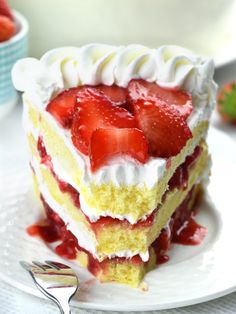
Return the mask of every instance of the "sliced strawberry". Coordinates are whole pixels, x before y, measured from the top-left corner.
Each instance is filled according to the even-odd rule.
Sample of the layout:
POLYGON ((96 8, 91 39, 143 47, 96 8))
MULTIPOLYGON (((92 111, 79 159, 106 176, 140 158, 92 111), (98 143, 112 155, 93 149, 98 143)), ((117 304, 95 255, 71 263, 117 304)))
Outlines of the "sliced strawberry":
POLYGON ((181 115, 185 118, 186 120, 191 113, 193 109, 192 102, 192 96, 187 93, 181 90, 176 90, 163 88, 159 86, 155 83, 151 83, 143 80, 131 80, 128 86, 128 97, 131 102, 133 102, 140 98, 143 99, 152 98, 160 100, 173 107, 178 110, 181 115))
POLYGON ((91 140, 90 151, 89 157, 90 157, 91 168, 93 172, 97 170, 101 166, 105 165, 110 158, 119 155, 128 155, 142 163, 146 162, 148 158, 148 148, 146 140, 144 135, 142 131, 135 128, 131 129, 125 128, 121 129, 115 128, 99 128, 93 132, 91 140))
POLYGON ((149 146, 149 154, 156 157, 162 157, 166 158, 177 155, 180 151, 185 145, 188 139, 192 138, 192 134, 187 124, 183 118, 179 114, 175 109, 165 103, 159 101, 138 99, 134 104, 134 108, 135 116, 139 126, 143 131, 148 142, 149 146))
POLYGON ((47 106, 46 110, 51 113, 54 117, 64 128, 68 128, 71 126, 76 102, 76 98, 79 88, 73 88, 66 90, 61 93, 52 100, 47 106))
POLYGON ((72 140, 75 146, 84 154, 88 154, 90 141, 93 131, 101 127, 107 127, 128 128, 132 128, 136 127, 136 122, 134 116, 129 113, 126 109, 116 106, 112 105, 112 103, 108 100, 106 96, 95 88, 84 86, 78 91, 77 97, 77 110, 74 115, 71 132, 72 132, 72 140))
POLYGON ((13 19, 13 15, 11 9, 8 4, 6 0, 0 0, 0 15, 3 15, 7 17, 13 21, 14 17, 13 19))
POLYGON ((114 105, 122 106, 123 105, 126 103, 127 95, 127 89, 125 88, 113 85, 114 86, 100 85, 99 85, 95 87, 95 88, 102 92, 111 102, 114 105))
POLYGON ((14 22, 10 19, 7 17, 3 15, 0 15, 0 42, 1 42, 5 41, 9 39, 14 35, 16 31, 16 27, 14 22))

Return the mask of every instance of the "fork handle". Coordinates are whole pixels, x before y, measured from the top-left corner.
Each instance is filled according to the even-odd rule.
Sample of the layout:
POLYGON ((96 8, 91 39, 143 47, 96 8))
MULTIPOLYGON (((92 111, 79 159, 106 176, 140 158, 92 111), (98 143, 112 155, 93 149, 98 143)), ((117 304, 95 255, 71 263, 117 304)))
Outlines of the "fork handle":
POLYGON ((71 312, 70 307, 68 302, 64 302, 66 303, 62 303, 58 304, 58 306, 61 312, 61 314, 71 314, 71 312))

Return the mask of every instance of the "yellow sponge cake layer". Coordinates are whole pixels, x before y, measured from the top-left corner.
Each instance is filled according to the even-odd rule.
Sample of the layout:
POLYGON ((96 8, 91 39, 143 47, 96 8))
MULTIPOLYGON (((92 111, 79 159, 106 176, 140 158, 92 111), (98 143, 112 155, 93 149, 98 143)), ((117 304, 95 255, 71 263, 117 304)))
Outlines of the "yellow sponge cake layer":
MULTIPOLYGON (((92 242, 92 253, 96 254, 97 258, 101 260, 109 256, 119 255, 128 250, 131 255, 139 254, 145 256, 151 243, 156 239, 162 229, 165 225, 177 206, 181 203, 196 182, 203 174, 208 166, 209 160, 207 145, 203 141, 201 145, 202 150, 200 155, 192 166, 189 171, 188 185, 185 190, 176 188, 172 191, 167 192, 163 203, 157 210, 153 212, 152 216, 146 221, 132 225, 128 222, 115 219, 101 218, 97 223, 91 223, 81 210, 75 205, 69 193, 61 191, 57 181, 49 168, 40 163, 40 159, 36 150, 32 150, 32 153, 36 153, 33 160, 32 165, 36 174, 36 180, 38 184, 40 192, 47 201, 50 206, 61 218, 66 217, 66 222, 73 222, 74 228, 78 230, 78 235, 81 228, 89 241, 92 242)), ((28 138, 32 149, 36 144, 33 137, 29 135, 28 138)), ((79 244, 87 250, 85 242, 79 244)))
MULTIPOLYGON (((120 262, 117 259, 106 261, 106 265, 105 269, 101 268, 99 272, 95 274, 98 279, 102 282, 109 282, 113 281, 118 283, 125 284, 129 285, 133 287, 137 287, 145 276, 145 274, 155 268, 156 264, 156 256, 154 251, 151 247, 150 252, 150 256, 148 262, 134 263, 129 260, 124 261, 120 262)), ((79 258, 77 259, 79 263, 79 258)), ((78 255, 79 256, 79 252, 78 255)))
POLYGON ((80 164, 85 161, 74 147, 70 148, 65 143, 60 128, 50 115, 50 114, 43 110, 40 110, 31 104, 25 99, 26 120, 43 138, 48 154, 60 165, 61 169, 70 179, 70 183, 80 192, 82 204, 87 210, 98 216, 102 216, 123 217, 128 215, 133 224, 145 216, 151 213, 161 201, 163 195, 168 187, 168 182, 179 165, 184 162, 186 156, 192 153, 194 149, 205 136, 208 128, 208 121, 201 121, 192 131, 193 136, 177 156, 170 159, 170 167, 164 171, 162 178, 151 188, 141 184, 131 185, 133 184, 116 186, 112 181, 105 184, 95 184, 93 180, 89 182, 83 180, 83 170, 80 164))

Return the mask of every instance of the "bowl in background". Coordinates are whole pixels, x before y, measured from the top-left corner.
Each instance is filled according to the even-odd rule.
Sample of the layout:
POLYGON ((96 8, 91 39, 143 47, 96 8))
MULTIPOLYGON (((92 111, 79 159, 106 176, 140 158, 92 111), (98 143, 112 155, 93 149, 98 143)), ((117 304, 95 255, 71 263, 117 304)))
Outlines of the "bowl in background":
POLYGON ((8 40, 0 43, 0 118, 6 115, 13 107, 17 101, 17 93, 13 85, 11 77, 11 71, 14 64, 17 60, 26 56, 28 48, 28 23, 26 19, 17 11, 13 11, 15 21, 17 30, 15 35, 8 40))

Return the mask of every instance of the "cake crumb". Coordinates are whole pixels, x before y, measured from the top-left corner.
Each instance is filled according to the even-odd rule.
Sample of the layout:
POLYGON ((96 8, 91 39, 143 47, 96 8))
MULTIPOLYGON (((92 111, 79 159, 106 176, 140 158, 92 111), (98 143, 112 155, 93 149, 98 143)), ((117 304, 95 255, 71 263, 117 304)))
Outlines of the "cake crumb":
POLYGON ((145 292, 149 290, 148 284, 147 283, 143 281, 143 282, 140 283, 139 288, 141 291, 145 291, 145 292))

